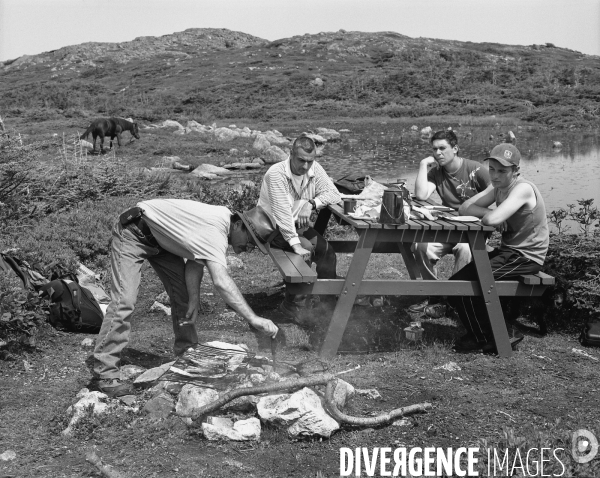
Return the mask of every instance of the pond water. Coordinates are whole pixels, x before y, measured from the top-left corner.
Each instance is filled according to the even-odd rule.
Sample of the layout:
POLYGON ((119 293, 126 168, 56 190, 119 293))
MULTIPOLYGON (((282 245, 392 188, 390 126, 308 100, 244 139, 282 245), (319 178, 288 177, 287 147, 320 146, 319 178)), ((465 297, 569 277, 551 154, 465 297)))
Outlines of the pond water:
MULTIPOLYGON (((596 133, 570 132, 539 132, 514 129, 517 140, 516 144, 522 154, 521 169, 523 176, 536 184, 542 193, 548 211, 576 203, 577 199, 594 199, 594 205, 600 206, 600 135, 596 133), (559 150, 553 147, 553 141, 560 141, 563 146, 559 150)), ((333 179, 349 173, 368 174, 380 182, 387 182, 402 178, 407 179, 407 187, 413 191, 420 160, 432 154, 428 137, 423 138, 417 133, 412 133, 395 124, 360 125, 362 126, 342 135, 342 141, 327 144, 320 162, 333 179)), ((503 142, 503 136, 510 128, 485 127, 463 127, 454 129, 458 136, 461 156, 481 161, 496 144, 503 142)))

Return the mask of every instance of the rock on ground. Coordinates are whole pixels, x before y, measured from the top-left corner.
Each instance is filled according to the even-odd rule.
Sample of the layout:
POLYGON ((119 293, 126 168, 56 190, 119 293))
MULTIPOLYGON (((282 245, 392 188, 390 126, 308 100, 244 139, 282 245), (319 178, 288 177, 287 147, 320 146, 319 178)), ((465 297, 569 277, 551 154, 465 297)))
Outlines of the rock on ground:
POLYGON ((260 420, 254 417, 244 420, 239 420, 234 423, 233 420, 220 417, 210 417, 208 423, 202 423, 202 427, 205 437, 209 440, 219 440, 226 439, 238 441, 260 440, 261 429, 260 420))
POLYGON ((350 398, 352 398, 355 394, 355 388, 350 384, 344 381, 345 380, 338 379, 335 385, 333 397, 333 402, 340 410, 344 408, 350 398))
POLYGON ((280 162, 286 160, 289 156, 282 150, 276 146, 270 146, 269 148, 262 152, 261 157, 266 164, 272 164, 280 162))
POLYGON ((168 392, 162 392, 148 400, 145 405, 143 409, 144 412, 154 417, 159 418, 165 418, 169 415, 175 410, 175 403, 173 399, 168 392))
POLYGON ((191 172, 195 175, 200 172, 220 175, 228 175, 232 173, 224 168, 210 164, 204 164, 200 165, 191 172))
POLYGON ((227 268, 230 269, 245 269, 245 267, 244 263, 239 257, 233 256, 227 256, 226 261, 227 259, 227 268))
POLYGON ((318 135, 322 137, 328 141, 336 141, 340 140, 341 136, 341 134, 337 131, 332 129, 324 128, 317 128, 316 130, 318 134, 318 135))
POLYGON ((237 132, 225 127, 217 128, 213 133, 217 141, 224 142, 231 141, 241 135, 237 132))
POLYGON ((175 127, 179 129, 184 129, 182 125, 178 122, 173 120, 164 120, 161 126, 162 127, 175 127))
POLYGON ((69 414, 73 414, 68 426, 62 433, 64 435, 70 435, 72 432, 73 426, 84 417, 87 409, 92 408, 94 415, 99 415, 107 412, 108 406, 104 401, 108 398, 106 394, 96 391, 90 392, 87 388, 83 388, 76 396, 77 402, 68 408, 67 413, 69 414))
POLYGON ((147 370, 135 379, 134 385, 142 387, 149 387, 153 385, 176 361, 171 361, 173 362, 166 363, 158 367, 147 370))
POLYGON ((218 392, 212 389, 199 387, 192 384, 186 384, 182 389, 179 395, 178 401, 176 405, 176 414, 185 417, 192 417, 196 411, 208 404, 213 402, 218 399, 219 395, 218 392))
POLYGON ((254 149, 260 152, 267 150, 271 145, 264 134, 258 134, 252 146, 254 149))
POLYGON ((120 376, 121 380, 126 381, 132 380, 134 379, 146 371, 146 369, 142 367, 134 365, 126 365, 121 367, 120 372, 120 376))
POLYGON ((16 452, 12 450, 8 450, 0 454, 0 461, 10 461, 16 459, 16 452))

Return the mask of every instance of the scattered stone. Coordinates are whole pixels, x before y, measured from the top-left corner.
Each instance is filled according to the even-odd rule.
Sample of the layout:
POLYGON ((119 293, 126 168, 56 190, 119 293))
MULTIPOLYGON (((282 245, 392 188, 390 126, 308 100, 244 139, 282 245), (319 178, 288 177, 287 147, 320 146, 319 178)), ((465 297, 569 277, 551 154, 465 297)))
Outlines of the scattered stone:
POLYGON ((83 388, 76 396, 77 402, 68 408, 67 414, 73 414, 68 426, 61 434, 68 436, 72 433, 74 425, 84 417, 87 410, 92 409, 94 415, 99 415, 107 412, 109 406, 104 401, 109 397, 105 394, 97 391, 90 392, 87 388, 83 388))
POLYGON ((262 152, 262 158, 266 164, 274 164, 288 159, 288 155, 282 150, 276 146, 271 146, 266 150, 262 152))
POLYGON ((130 381, 134 379, 146 371, 146 369, 142 367, 135 365, 128 364, 121 367, 120 372, 120 379, 124 381, 130 381))
POLYGON ((355 388, 350 384, 344 381, 345 380, 338 379, 334 388, 333 401, 336 406, 340 410, 344 408, 349 399, 355 395, 355 388))
POLYGON ((9 344, 7 342, 1 339, 0 340, 0 349, 5 347, 9 344))
POLYGON ((163 292, 157 295, 155 299, 155 301, 159 302, 165 305, 170 306, 170 298, 167 292, 165 291, 163 291, 163 292))
POLYGON ((171 308, 164 305, 156 301, 155 301, 150 308, 149 311, 153 312, 154 311, 161 311, 165 313, 166 315, 170 316, 171 314, 171 308))
POLYGON ((176 361, 172 361, 164 364, 158 367, 153 368, 147 370, 135 379, 134 385, 141 387, 149 387, 153 385, 176 361))
POLYGON ((422 129, 421 128, 420 134, 423 135, 430 135, 432 132, 432 128, 429 126, 426 127, 422 129))
POLYGON ((199 387, 192 384, 186 384, 182 389, 179 395, 178 401, 176 405, 176 414, 179 416, 188 417, 192 417, 196 411, 208 404, 213 402, 218 399, 219 395, 218 392, 212 389, 199 387))
POLYGON ((233 155, 237 155, 239 154, 239 150, 235 148, 233 148, 229 150, 229 154, 233 155))
POLYGON ((414 126, 411 126, 410 130, 415 132, 419 130, 418 126, 416 125, 412 125, 414 126))
POLYGON ((410 426, 411 423, 410 420, 406 419, 407 418, 402 418, 402 419, 394 421, 392 424, 392 426, 398 426, 396 427, 405 426, 410 426))
POLYGON ((553 144, 553 148, 561 148, 563 146, 561 142, 557 141, 554 141, 553 144))
POLYGON ((252 164, 257 164, 261 166, 263 166, 265 164, 263 160, 260 158, 256 158, 252 160, 252 164))
POLYGON ((154 417, 159 418, 165 418, 171 414, 175 409, 175 403, 172 397, 167 393, 163 392, 163 393, 157 395, 150 399, 145 405, 143 409, 144 412, 154 417))
POLYGON ((261 429, 260 420, 254 417, 244 420, 239 420, 234 423, 230 419, 219 417, 210 417, 206 423, 202 423, 202 427, 205 437, 209 440, 218 440, 227 439, 237 441, 257 441, 260 439, 261 429))
POLYGON ((80 146, 89 150, 93 150, 93 144, 87 141, 83 140, 79 140, 79 144, 80 146))
POLYGON ((514 144, 516 144, 517 139, 515 135, 512 131, 508 131, 508 137, 507 142, 514 144))
POLYGON ((160 127, 175 127, 182 130, 184 129, 182 125, 178 122, 173 120, 165 120, 160 127))
POLYGON ((342 135, 338 132, 332 129, 324 128, 317 128, 316 130, 319 135, 320 136, 324 138, 328 141, 336 141, 340 140, 341 136, 342 135))
POLYGON ((339 133, 349 133, 352 131, 348 129, 340 129, 339 131, 338 129, 339 133))
POLYGON ((292 143, 287 139, 283 137, 281 133, 273 131, 266 131, 263 136, 270 144, 281 147, 282 146, 291 147, 292 143))
POLYGON ((271 145, 264 134, 258 134, 256 137, 252 147, 259 152, 266 151, 271 145))
POLYGON ((233 256, 227 256, 226 261, 227 259, 227 268, 230 269, 245 269, 245 267, 244 263, 239 257, 233 256))
POLYGON ((255 181, 247 180, 241 180, 239 184, 244 187, 254 188, 257 185, 253 182, 255 181))
POLYGON ((436 367, 433 368, 433 370, 439 370, 439 369, 448 371, 449 372, 460 371, 461 367, 459 365, 452 361, 449 362, 443 365, 436 367))
POLYGON ((118 400, 125 404, 126 405, 131 407, 137 400, 137 397, 134 395, 126 395, 118 397, 118 400))
POLYGON ((356 394, 372 399, 376 399, 381 398, 381 396, 379 392, 375 389, 355 389, 356 394))
POLYGON ((93 338, 86 338, 82 340, 81 345, 83 347, 94 347, 94 344, 95 342, 93 338))
POLYGON ((222 128, 218 128, 214 131, 214 135, 217 141, 224 142, 228 142, 240 136, 239 132, 224 127, 220 127, 222 128))
POLYGON ((206 173, 218 175, 228 175, 232 173, 224 168, 210 164, 202 164, 195 168, 192 172, 193 175, 199 175, 199 173, 206 173))
POLYGON ((312 86, 321 87, 325 84, 324 83, 322 79, 317 77, 317 78, 313 79, 315 80, 310 81, 310 85, 312 86))
POLYGON ((8 450, 0 454, 0 461, 11 461, 15 459, 16 459, 16 452, 12 450, 8 450))

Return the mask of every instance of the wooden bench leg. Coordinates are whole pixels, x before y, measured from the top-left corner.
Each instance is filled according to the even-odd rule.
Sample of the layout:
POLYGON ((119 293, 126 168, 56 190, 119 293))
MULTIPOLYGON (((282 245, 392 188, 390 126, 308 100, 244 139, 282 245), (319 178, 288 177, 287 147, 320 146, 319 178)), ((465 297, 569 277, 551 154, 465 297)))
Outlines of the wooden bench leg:
POLYGON ((408 272, 411 279, 414 280, 421 278, 421 274, 418 266, 415 259, 414 255, 410 249, 410 245, 403 243, 398 243, 398 246, 408 272))
POLYGON ((321 235, 323 236, 325 232, 330 218, 332 213, 332 211, 327 207, 320 210, 314 225, 314 229, 321 235))
POLYGON ((363 229, 359 231, 360 236, 345 281, 342 293, 339 298, 329 325, 328 330, 320 351, 320 357, 325 359, 332 358, 336 354, 340 344, 363 277, 378 234, 378 229, 363 229))
POLYGON ((468 233, 469 242, 472 250, 473 260, 481 287, 482 295, 491 325, 494 339, 499 357, 511 357, 512 351, 504 318, 493 274, 486 249, 485 238, 483 234, 475 232, 475 234, 468 233))

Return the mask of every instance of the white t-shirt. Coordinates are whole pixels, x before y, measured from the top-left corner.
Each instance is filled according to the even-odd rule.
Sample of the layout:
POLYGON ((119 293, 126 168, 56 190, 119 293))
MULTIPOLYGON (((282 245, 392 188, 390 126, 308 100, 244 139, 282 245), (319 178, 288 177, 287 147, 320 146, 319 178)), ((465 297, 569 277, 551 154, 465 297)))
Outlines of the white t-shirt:
POLYGON ((231 213, 229 209, 223 206, 214 206, 191 200, 175 199, 155 199, 141 202, 136 205, 144 210, 143 216, 159 245, 166 250, 181 257, 206 265, 205 261, 210 260, 227 267, 226 259, 231 213))

